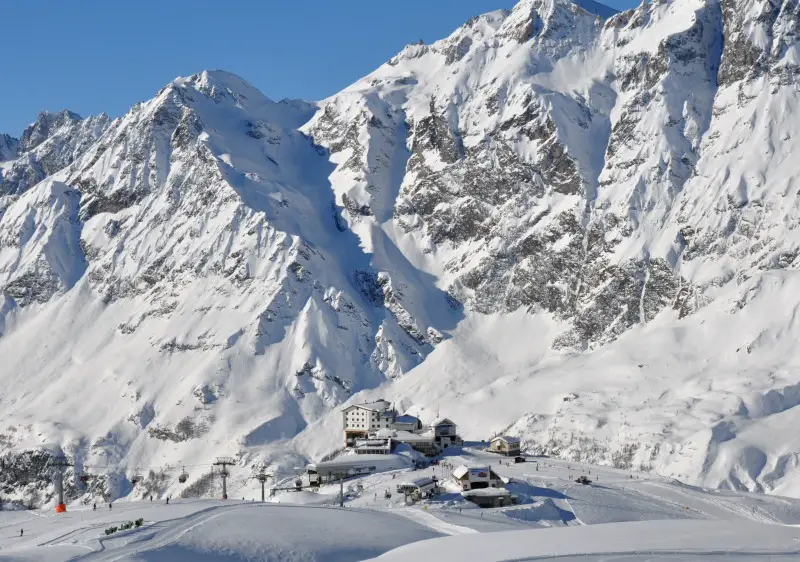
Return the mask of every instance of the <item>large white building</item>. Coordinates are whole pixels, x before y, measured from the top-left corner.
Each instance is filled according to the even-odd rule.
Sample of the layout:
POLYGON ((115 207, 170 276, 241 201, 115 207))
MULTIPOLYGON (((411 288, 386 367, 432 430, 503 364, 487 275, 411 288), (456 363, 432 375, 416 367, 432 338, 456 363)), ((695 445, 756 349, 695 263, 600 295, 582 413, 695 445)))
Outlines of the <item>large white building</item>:
POLYGON ((380 399, 373 402, 351 405, 343 410, 343 421, 346 446, 352 446, 356 439, 364 439, 381 429, 391 429, 393 422, 397 415, 396 411, 388 401, 380 399))

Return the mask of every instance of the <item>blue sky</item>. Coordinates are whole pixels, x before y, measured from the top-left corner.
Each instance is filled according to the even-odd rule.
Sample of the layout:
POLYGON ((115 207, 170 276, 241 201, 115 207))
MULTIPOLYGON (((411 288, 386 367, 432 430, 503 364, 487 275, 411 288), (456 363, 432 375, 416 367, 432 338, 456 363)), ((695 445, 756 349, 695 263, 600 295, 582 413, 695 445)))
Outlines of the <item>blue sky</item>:
MULTIPOLYGON (((448 35, 471 16, 514 5, 516 0, 405 0, 401 2, 382 0, 93 0, 24 0, 4 2, 0 11, 4 55, 0 60, 0 131, 18 136, 41 110, 71 109, 85 116, 103 111, 113 116, 121 115, 134 103, 148 99, 172 78, 206 69, 221 68, 238 74, 272 98, 296 97, 315 100, 331 95, 377 67, 409 43, 422 39, 428 43, 448 35)), ((617 9, 633 6, 631 0, 606 2, 617 9)))

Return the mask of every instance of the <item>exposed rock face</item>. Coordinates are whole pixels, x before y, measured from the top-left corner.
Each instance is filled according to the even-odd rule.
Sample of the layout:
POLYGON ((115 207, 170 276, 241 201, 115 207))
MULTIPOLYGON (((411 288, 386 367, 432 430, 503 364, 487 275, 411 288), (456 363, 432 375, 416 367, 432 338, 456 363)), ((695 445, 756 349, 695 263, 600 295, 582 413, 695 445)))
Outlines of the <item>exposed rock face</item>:
POLYGON ((0 180, 0 213, 7 204, 8 197, 20 195, 47 177, 61 170, 79 158, 106 130, 111 121, 105 114, 91 117, 85 120, 76 114, 65 110, 58 113, 41 112, 35 123, 26 128, 18 144, 15 157, 4 166, 0 180))
POLYGON ((602 21, 613 13, 598 5, 523 1, 510 12, 498 12, 472 20, 447 39, 429 46, 410 46, 384 67, 326 103, 307 129, 315 140, 337 154, 347 154, 332 177, 334 190, 346 190, 341 199, 345 217, 352 224, 371 220, 375 192, 394 193, 393 216, 398 226, 427 253, 444 260, 442 272, 452 298, 481 313, 506 313, 519 309, 550 312, 572 325, 554 345, 582 348, 611 340, 632 326, 653 318, 662 309, 674 307, 686 313, 686 299, 693 291, 667 256, 651 256, 647 251, 629 252, 625 240, 634 240, 653 224, 662 229, 668 210, 692 172, 701 138, 709 124, 721 47, 719 10, 711 3, 686 16, 686 28, 668 32, 654 48, 643 39, 660 26, 650 18, 663 8, 646 6, 602 21), (558 64, 574 74, 584 73, 578 90, 562 91, 552 77, 558 64), (352 118, 346 110, 355 106, 369 108, 371 117, 352 118), (534 82, 517 78, 508 66, 535 75, 534 82), (654 128, 644 115, 655 115, 666 129, 654 128), (382 153, 382 158, 369 161, 364 155, 382 153), (520 55, 520 42, 533 54, 520 55), (606 54, 619 49, 616 59, 606 54), (399 166, 406 168, 398 181, 399 166))
POLYGON ((7 306, 24 306, 34 303, 45 303, 58 293, 64 293, 73 287, 84 274, 87 264, 81 247, 80 236, 81 225, 78 216, 80 193, 64 184, 50 181, 40 183, 33 189, 21 196, 0 218, 0 290, 10 301, 7 306))
POLYGON ((19 151, 19 140, 7 134, 0 134, 0 162, 15 159, 19 151))

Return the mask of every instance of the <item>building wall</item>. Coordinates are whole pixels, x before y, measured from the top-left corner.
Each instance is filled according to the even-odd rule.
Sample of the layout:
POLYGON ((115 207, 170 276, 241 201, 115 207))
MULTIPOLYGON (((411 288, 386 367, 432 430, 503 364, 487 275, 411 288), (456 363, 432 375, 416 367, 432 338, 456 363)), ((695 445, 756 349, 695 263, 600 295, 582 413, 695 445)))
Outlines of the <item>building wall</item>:
POLYGON ((492 451, 498 452, 506 454, 516 454, 520 452, 520 447, 518 443, 511 444, 507 444, 505 441, 497 439, 499 440, 491 441, 489 449, 492 451))
POLYGON ((435 427, 435 435, 440 436, 449 436, 454 437, 457 433, 455 425, 441 425, 435 427))
POLYGON ((383 416, 383 412, 378 412, 362 408, 356 407, 344 412, 344 426, 345 430, 370 431, 374 431, 379 429, 390 428, 392 424, 392 418, 383 416))

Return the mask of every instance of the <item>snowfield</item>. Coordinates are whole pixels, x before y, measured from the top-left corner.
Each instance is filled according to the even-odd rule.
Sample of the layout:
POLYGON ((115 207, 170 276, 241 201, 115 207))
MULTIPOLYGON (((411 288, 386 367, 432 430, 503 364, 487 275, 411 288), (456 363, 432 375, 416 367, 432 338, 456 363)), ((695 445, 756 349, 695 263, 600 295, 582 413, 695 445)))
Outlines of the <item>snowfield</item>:
POLYGON ((288 562, 382 560, 398 561, 605 560, 637 561, 652 560, 688 561, 711 560, 800 560, 800 500, 760 495, 699 489, 649 475, 543 458, 529 458, 527 463, 514 464, 496 455, 469 448, 451 451, 442 464, 421 470, 404 469, 348 479, 345 483, 345 508, 337 505, 338 484, 324 485, 319 492, 278 492, 265 503, 251 500, 172 500, 168 506, 159 501, 118 501, 112 509, 72 504, 66 514, 57 515, 49 510, 0 512, 0 561, 39 560, 49 562, 76 560, 184 561, 255 560, 288 562), (450 471, 461 462, 490 464, 519 499, 518 505, 501 508, 481 509, 466 501, 447 482, 450 471), (395 493, 387 499, 385 491, 395 492, 396 484, 425 475, 436 475, 448 489, 439 497, 408 505, 395 493), (142 517, 143 527, 106 536, 105 528, 142 517), (584 486, 573 481, 577 475, 589 475, 594 483, 584 486))
POLYGON ((406 543, 436 537, 437 533, 425 527, 392 515, 333 508, 266 504, 234 501, 227 504, 210 500, 156 506, 139 502, 116 505, 110 512, 106 506, 98 506, 98 513, 84 507, 57 518, 45 515, 3 518, 2 532, 15 538, 3 537, 1 560, 40 560, 49 562, 72 560, 117 560, 156 561, 211 560, 330 561, 340 562, 364 560, 406 543), (124 531, 105 537, 104 528, 144 516, 146 522, 140 530, 124 531), (19 528, 25 528, 25 536, 19 537, 19 528))
POLYGON ((447 560, 467 560, 477 562, 488 562, 502 560, 542 560, 606 562, 619 561, 632 562, 665 561, 682 562, 727 560, 800 560, 797 532, 791 529, 753 524, 739 524, 712 522, 669 521, 654 522, 617 523, 586 528, 553 529, 548 531, 508 531, 485 536, 451 537, 406 545, 374 559, 380 561, 447 560))

